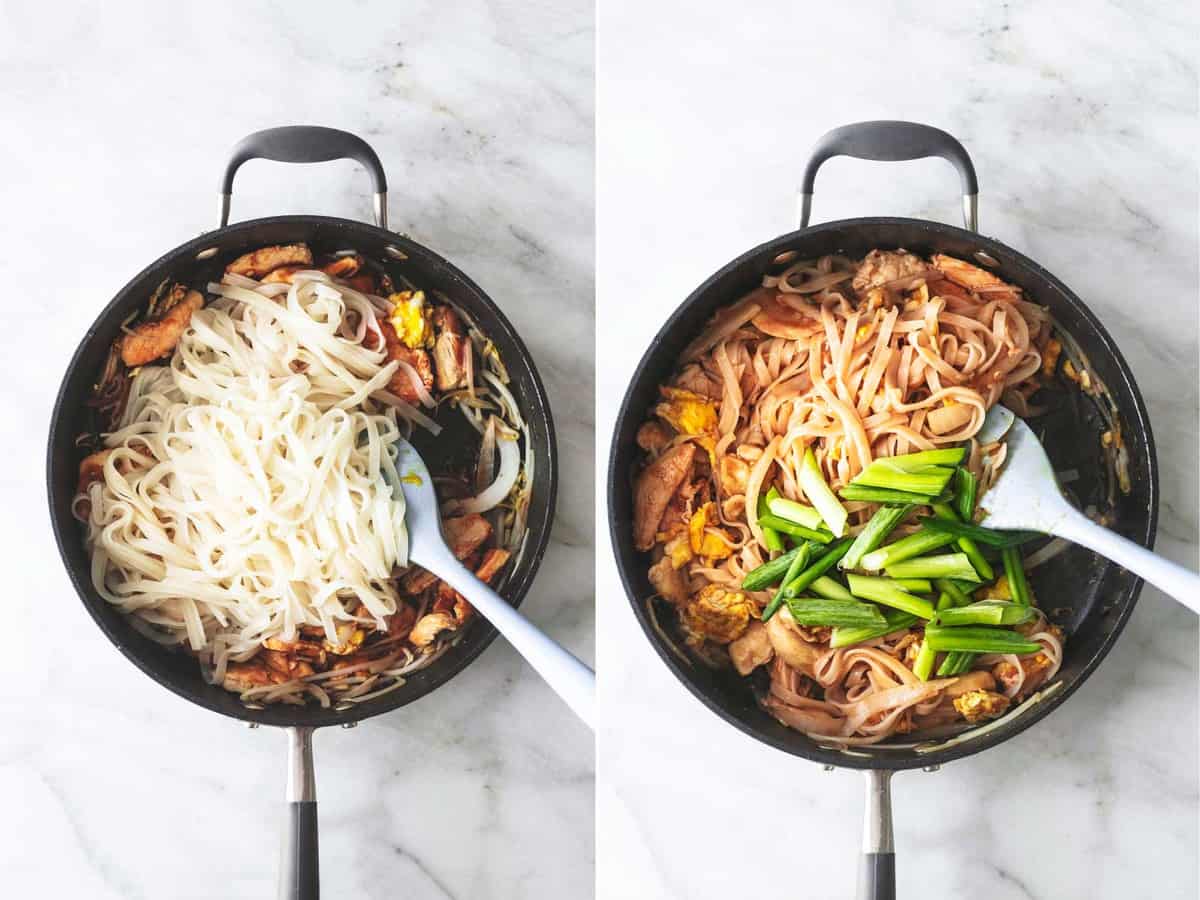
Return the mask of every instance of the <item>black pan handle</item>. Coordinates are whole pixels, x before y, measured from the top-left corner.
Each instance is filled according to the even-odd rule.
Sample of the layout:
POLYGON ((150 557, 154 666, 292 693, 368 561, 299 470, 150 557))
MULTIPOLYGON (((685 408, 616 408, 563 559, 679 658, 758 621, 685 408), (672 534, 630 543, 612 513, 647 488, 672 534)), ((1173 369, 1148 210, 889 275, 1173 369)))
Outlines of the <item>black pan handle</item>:
POLYGON ((278 888, 278 900, 320 900, 318 821, 311 739, 312 727, 289 727, 289 762, 287 792, 288 817, 282 839, 278 888))
POLYGON ((890 788, 891 770, 866 770, 866 806, 864 819, 863 848, 858 881, 857 900, 895 900, 895 856, 892 825, 890 788))
POLYGON ((232 150, 222 177, 219 194, 220 206, 220 228, 228 225, 233 182, 238 168, 246 161, 258 158, 291 163, 314 163, 346 158, 353 159, 365 167, 371 177, 374 191, 374 209, 376 224, 381 228, 387 228, 386 178, 381 161, 373 149, 361 138, 348 132, 320 126, 285 126, 258 131, 243 138, 232 150))
POLYGON ((817 140, 804 170, 796 227, 805 228, 809 224, 815 178, 818 170, 825 161, 837 155, 876 161, 903 161, 940 156, 955 166, 962 184, 964 221, 966 229, 978 231, 978 183, 972 160, 963 145, 949 133, 930 126, 911 122, 882 120, 854 123, 831 130, 817 140))

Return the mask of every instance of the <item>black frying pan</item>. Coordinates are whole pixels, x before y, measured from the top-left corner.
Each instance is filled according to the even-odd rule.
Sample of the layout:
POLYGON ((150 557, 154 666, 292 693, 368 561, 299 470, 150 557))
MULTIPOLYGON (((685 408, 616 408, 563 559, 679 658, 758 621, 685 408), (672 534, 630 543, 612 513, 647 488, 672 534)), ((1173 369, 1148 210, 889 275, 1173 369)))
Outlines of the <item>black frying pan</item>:
MULTIPOLYGON (((554 432, 548 400, 529 353, 497 305, 463 273, 434 252, 408 238, 386 230, 386 179, 378 156, 363 140, 345 132, 319 127, 298 126, 271 129, 250 135, 236 146, 222 178, 220 227, 168 252, 133 278, 102 311, 81 341, 66 369, 52 414, 47 459, 48 500, 57 545, 75 589, 90 614, 114 645, 146 674, 192 703, 251 724, 285 727, 291 732, 288 789, 290 828, 286 837, 281 882, 281 897, 316 898, 319 892, 317 822, 310 735, 314 728, 335 725, 348 726, 411 703, 448 681, 474 660, 495 637, 496 631, 484 620, 476 621, 460 641, 432 666, 414 673, 400 688, 342 710, 276 704, 263 709, 248 709, 236 695, 202 680, 197 662, 188 655, 161 647, 135 632, 122 615, 93 591, 80 527, 70 512, 82 452, 76 446, 76 436, 90 428, 85 405, 123 321, 133 312, 144 308, 156 286, 167 277, 197 286, 219 279, 228 261, 264 245, 305 242, 318 254, 351 248, 381 265, 398 283, 409 282, 431 294, 440 294, 468 313, 497 346, 511 378, 510 387, 528 424, 537 473, 528 514, 529 535, 524 552, 499 590, 512 605, 519 605, 529 588, 549 541, 557 484, 557 465, 554 432), (255 157, 303 164, 350 157, 364 166, 373 180, 376 226, 344 219, 313 216, 278 216, 227 226, 233 179, 239 165, 255 157)), ((469 461, 478 447, 478 436, 456 411, 438 417, 446 429, 436 440, 418 433, 412 439, 426 459, 441 459, 461 448, 469 461)))
POLYGON ((763 274, 779 272, 781 253, 809 259, 836 252, 860 257, 873 248, 902 248, 924 255, 939 252, 992 267, 1000 277, 1023 288, 1031 300, 1048 307, 1062 328, 1076 339, 1116 405, 1129 452, 1130 493, 1110 492, 1112 476, 1098 437, 1106 427, 1095 404, 1075 390, 1057 390, 1049 413, 1029 423, 1040 433, 1057 470, 1077 469, 1080 479, 1071 485, 1081 502, 1105 509, 1115 493, 1114 530, 1147 547, 1153 544, 1158 508, 1157 463, 1145 406, 1126 362, 1099 321, 1063 283, 1024 255, 976 232, 977 183, 973 165, 963 146, 949 134, 927 126, 902 122, 864 122, 833 130, 817 143, 804 172, 798 229, 754 248, 721 268, 684 301, 660 330, 639 363, 620 409, 611 448, 608 478, 609 526, 619 570, 635 615, 664 662, 695 696, 725 721, 764 743, 827 767, 848 767, 868 771, 868 809, 860 897, 894 897, 894 857, 888 784, 892 771, 922 767, 931 770, 1001 743, 1036 723, 1068 698, 1106 656, 1132 613, 1141 585, 1139 577, 1076 545, 1031 572, 1031 583, 1051 615, 1068 633, 1063 667, 1040 701, 999 727, 956 742, 917 749, 879 746, 846 750, 821 745, 780 724, 757 705, 765 683, 683 662, 656 631, 647 605, 655 591, 647 579, 648 555, 634 550, 632 538, 632 480, 639 454, 634 435, 657 399, 657 387, 669 377, 683 348, 699 333, 715 311, 760 285, 763 274), (900 218, 855 218, 808 227, 815 174, 824 160, 840 155, 888 162, 939 156, 955 165, 962 180, 965 229, 928 221, 900 218))

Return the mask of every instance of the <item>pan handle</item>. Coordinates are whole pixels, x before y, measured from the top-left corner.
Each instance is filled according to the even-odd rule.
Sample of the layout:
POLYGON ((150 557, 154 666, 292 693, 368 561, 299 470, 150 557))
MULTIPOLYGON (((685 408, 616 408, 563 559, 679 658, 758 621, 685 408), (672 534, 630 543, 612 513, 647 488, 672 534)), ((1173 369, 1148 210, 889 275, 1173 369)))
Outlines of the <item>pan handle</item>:
POLYGON ((319 126, 284 126, 259 131, 245 137, 233 147, 222 177, 219 194, 220 208, 219 227, 226 227, 229 219, 233 181, 238 168, 246 161, 258 158, 291 163, 314 163, 346 158, 353 159, 362 165, 371 176, 374 192, 374 215, 378 227, 387 229, 386 179, 382 163, 373 149, 361 138, 345 131, 319 126))
POLYGON ((864 817, 863 848, 858 881, 857 900, 895 900, 895 856, 892 825, 890 783, 893 772, 886 770, 868 770, 864 772, 866 779, 866 805, 864 817))
POLYGON ((289 738, 287 795, 288 817, 282 839, 278 888, 278 900, 319 900, 320 890, 319 867, 318 820, 311 739, 313 728, 295 726, 287 729, 289 738))
POLYGON ((912 122, 883 120, 854 123, 831 130, 818 139, 805 166, 797 214, 797 229, 807 228, 810 220, 813 190, 817 171, 826 160, 838 155, 877 161, 905 161, 937 156, 945 159, 954 165, 960 176, 965 227, 971 231, 978 231, 978 185, 975 170, 969 154, 960 142, 950 134, 934 127, 912 122))

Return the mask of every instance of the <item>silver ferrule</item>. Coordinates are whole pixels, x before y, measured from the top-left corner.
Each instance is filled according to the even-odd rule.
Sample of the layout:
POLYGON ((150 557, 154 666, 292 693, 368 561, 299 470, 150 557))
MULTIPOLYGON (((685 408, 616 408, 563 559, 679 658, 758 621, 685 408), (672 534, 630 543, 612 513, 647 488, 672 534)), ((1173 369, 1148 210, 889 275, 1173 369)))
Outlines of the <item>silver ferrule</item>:
POLYGON ((964 222, 967 229, 973 232, 978 232, 978 194, 965 194, 962 201, 964 222))
POLYGON ((810 220, 813 195, 810 193, 800 193, 798 197, 796 216, 795 222, 797 230, 805 228, 808 226, 810 220))
POLYGON ((387 229, 387 195, 385 191, 374 194, 374 214, 376 225, 382 229, 387 229))
POLYGON ((287 729, 289 739, 288 774, 286 797, 287 802, 303 802, 316 800, 315 780, 311 740, 313 729, 309 727, 295 726, 287 729))
POLYGON ((894 849, 890 787, 892 771, 886 770, 869 770, 864 773, 866 778, 866 807, 864 819, 863 842, 863 852, 872 854, 893 853, 894 849))

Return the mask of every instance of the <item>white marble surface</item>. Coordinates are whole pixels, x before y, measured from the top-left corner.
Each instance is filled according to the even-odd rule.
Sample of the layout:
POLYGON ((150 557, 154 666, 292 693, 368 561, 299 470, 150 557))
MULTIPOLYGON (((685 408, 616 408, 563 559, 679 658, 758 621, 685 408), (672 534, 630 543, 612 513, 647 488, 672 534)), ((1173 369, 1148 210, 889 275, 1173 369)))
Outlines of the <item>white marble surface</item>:
MULTIPOLYGON (((1197 331, 1196 24, 1193 4, 1107 3, 755 4, 740 17, 718 6, 681 15, 666 5, 606 0, 599 12, 598 99, 598 436, 609 436, 621 392, 647 342, 671 309, 710 273, 742 251, 790 228, 794 196, 807 150, 824 129, 867 118, 913 119, 945 127, 966 143, 980 172, 982 229, 1042 262, 1085 298, 1123 348, 1146 397, 1158 443, 1163 492, 1158 550, 1197 567, 1197 331)), ((1147 588, 1119 645, 1075 696, 1049 719, 1002 747, 931 773, 903 773, 894 782, 901 896, 927 898, 1193 898, 1197 892, 1197 628, 1195 616, 1147 588)), ((833 898, 852 896, 862 807, 860 776, 821 769, 747 740, 702 707, 669 673, 637 629, 603 540, 598 569, 600 694, 607 714, 600 736, 597 805, 598 897, 608 900, 701 900, 777 896, 833 898)), ((870 164, 838 159, 821 168, 813 220, 892 213, 959 222, 957 179, 945 163, 870 164)))
MULTIPOLYGON (((3 466, 0 535, 6 565, 5 622, 17 631, 0 657, 0 893, 7 897, 168 898, 273 896, 284 783, 284 736, 273 730, 250 731, 179 700, 140 674, 105 641, 75 598, 51 542, 42 486, 45 431, 61 368, 98 309, 146 262, 213 225, 218 174, 229 146, 246 132, 277 124, 318 123, 356 131, 374 145, 391 176, 391 223, 457 262, 499 302, 523 334, 550 389, 563 464, 559 511, 552 546, 524 610, 581 657, 592 660, 592 347, 593 171, 592 10, 586 1, 531 6, 518 2, 113 4, 88 9, 45 3, 0 4, 0 196, 10 312, 0 342, 3 466)), ((351 731, 323 730, 315 736, 325 892, 328 897, 485 898, 588 897, 593 885, 593 757, 591 736, 500 640, 460 677, 430 698, 351 731)), ((316 212, 355 218, 370 215, 368 179, 348 161, 304 169, 253 161, 238 174, 234 219, 284 212, 316 212)))

